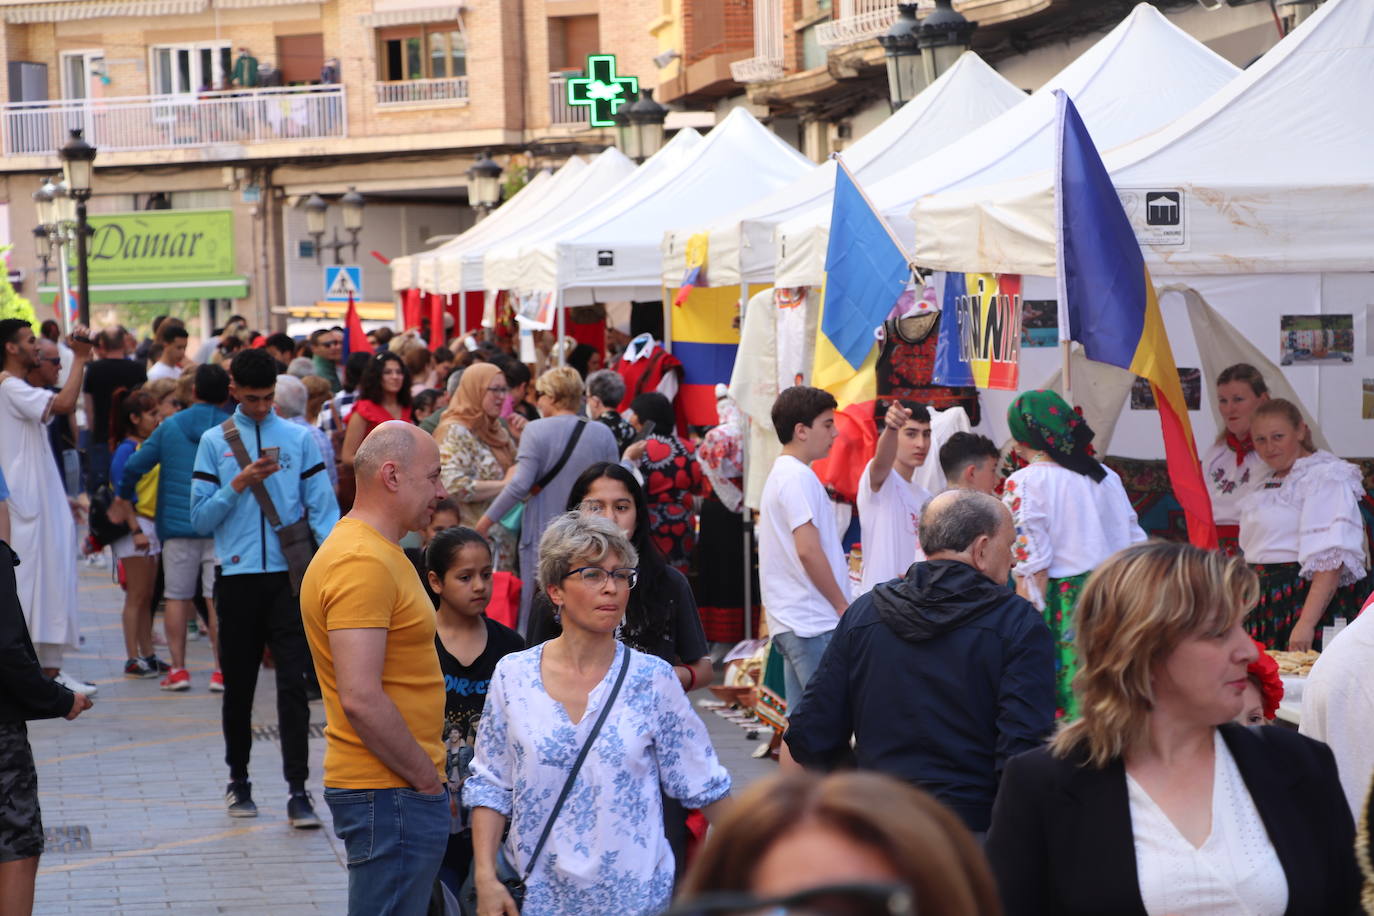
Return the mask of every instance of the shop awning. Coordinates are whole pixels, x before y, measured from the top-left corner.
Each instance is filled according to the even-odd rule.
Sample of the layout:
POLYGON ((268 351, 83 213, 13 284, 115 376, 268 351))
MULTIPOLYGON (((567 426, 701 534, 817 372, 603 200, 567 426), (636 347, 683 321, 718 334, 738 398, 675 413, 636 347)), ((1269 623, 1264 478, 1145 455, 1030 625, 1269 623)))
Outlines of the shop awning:
POLYGON ((392 26, 439 22, 453 22, 458 20, 464 4, 448 2, 437 5, 427 5, 419 3, 407 4, 405 8, 393 8, 377 10, 372 13, 361 15, 358 20, 365 28, 376 28, 392 26))
MULTIPOLYGON (((278 307, 271 309, 272 313, 299 319, 336 319, 342 322, 346 315, 348 303, 340 302, 318 301, 310 305, 302 306, 278 307)), ((360 319, 374 321, 395 321, 398 316, 398 307, 395 302, 381 301, 365 301, 355 303, 360 319)))
POLYGON ((81 0, 81 2, 22 4, 0 7, 0 19, 9 24, 62 22, 88 19, 122 17, 155 17, 192 14, 204 11, 208 6, 207 0, 81 0))
MULTIPOLYGON (((90 299, 93 304, 114 304, 212 299, 234 299, 246 297, 248 293, 248 280, 246 276, 238 275, 210 280, 169 281, 121 284, 92 284, 90 288, 90 299)), ((49 301, 59 292, 56 285, 39 285, 37 294, 45 301, 49 301)))

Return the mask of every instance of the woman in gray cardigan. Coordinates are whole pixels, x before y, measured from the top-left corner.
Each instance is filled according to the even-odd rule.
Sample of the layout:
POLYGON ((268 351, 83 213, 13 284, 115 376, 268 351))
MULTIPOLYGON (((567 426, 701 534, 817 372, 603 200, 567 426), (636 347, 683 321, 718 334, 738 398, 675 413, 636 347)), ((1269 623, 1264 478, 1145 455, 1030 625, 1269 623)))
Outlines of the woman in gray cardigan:
POLYGON ((605 424, 590 422, 577 415, 584 391, 581 377, 575 369, 565 366, 547 370, 535 383, 536 404, 543 417, 528 424, 521 435, 514 477, 488 508, 478 523, 477 530, 485 536, 490 528, 519 502, 525 501, 519 540, 520 575, 523 581, 518 628, 523 635, 527 630, 530 604, 535 588, 539 541, 548 522, 566 511, 565 504, 574 481, 590 465, 603 461, 616 462, 620 458, 613 434, 605 424), (580 424, 581 434, 561 468, 539 491, 533 493, 536 483, 544 479, 558 465, 580 424))

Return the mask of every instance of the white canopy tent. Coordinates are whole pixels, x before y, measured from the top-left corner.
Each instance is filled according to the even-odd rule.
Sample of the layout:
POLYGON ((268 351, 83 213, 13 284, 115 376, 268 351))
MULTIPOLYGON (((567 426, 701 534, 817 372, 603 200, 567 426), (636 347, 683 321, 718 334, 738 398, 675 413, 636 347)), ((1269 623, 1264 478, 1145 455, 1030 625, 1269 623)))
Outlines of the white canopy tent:
MULTIPOLYGON (((1365 109, 1374 93, 1374 5, 1365 0, 1331 0, 1232 83, 1159 132, 1102 156, 1133 220, 1155 283, 1178 366, 1203 369, 1201 410, 1191 416, 1198 442, 1209 442, 1218 428, 1209 404, 1219 334, 1198 334, 1199 303, 1207 303, 1249 345, 1236 355, 1256 362, 1275 388, 1279 374, 1339 455, 1368 456, 1374 424, 1363 405, 1362 379, 1374 377, 1369 306, 1374 298, 1374 177, 1365 109), (1294 351, 1282 326, 1283 316, 1340 315, 1351 351, 1322 360, 1294 351), (1148 223, 1150 203, 1178 209, 1157 211, 1148 223)), ((1046 170, 1014 180, 920 199, 910 214, 920 228, 915 249, 918 263, 937 268, 1049 276, 1055 273, 1055 221, 1052 171, 1046 170)), ((1126 409, 1117 425, 1112 452, 1140 457, 1162 457, 1157 422, 1150 412, 1126 409)), ((1058 359, 1051 350, 1022 350, 1022 378, 1036 379, 1058 359)), ((1053 281, 1026 276, 1024 285, 1044 282, 1052 291, 1053 281)))
MULTIPOLYGON (((896 172, 911 162, 938 150, 1023 101, 1026 96, 972 52, 967 52, 943 75, 895 113, 844 151, 845 163, 864 184, 874 183, 896 172)), ((773 233, 777 224, 819 206, 829 209, 835 181, 836 162, 826 161, 776 192, 738 209, 708 228, 708 264, 703 285, 721 287, 772 282, 776 258, 773 233)), ((687 238, 703 230, 699 227, 672 229, 663 236, 663 282, 675 287, 686 271, 685 254, 687 238)))
POLYGON ((557 219, 560 213, 579 210, 600 199, 636 172, 635 163, 616 148, 611 147, 594 157, 590 166, 576 174, 564 184, 545 193, 536 206, 529 209, 526 216, 505 226, 500 233, 490 235, 458 251, 440 253, 432 261, 435 267, 432 291, 447 294, 469 291, 478 291, 488 288, 484 275, 484 256, 493 248, 536 231, 548 221, 557 219))
MULTIPOLYGON (((902 241, 912 244, 916 232, 908 212, 921 195, 1015 177, 1052 165, 1054 156, 1055 88, 1072 95, 1082 117, 1103 149, 1143 137, 1174 120, 1234 79, 1239 70, 1173 24, 1154 7, 1142 2, 1118 25, 1022 103, 932 155, 865 189, 902 241)), ((781 225, 777 230, 778 258, 777 283, 781 286, 817 285, 822 281, 830 215, 829 206, 816 208, 781 225)))
POLYGON ((660 243, 665 231, 678 224, 705 225, 728 210, 778 190, 814 167, 810 161, 765 128, 745 108, 736 108, 704 138, 681 168, 652 182, 645 182, 586 219, 557 242, 557 288, 563 306, 614 300, 657 299, 663 294, 660 243))
POLYGON ((652 157, 598 197, 574 208, 565 208, 516 236, 508 237, 485 251, 483 280, 486 290, 509 290, 518 293, 547 292, 557 287, 557 241, 620 199, 635 195, 638 188, 660 182, 664 176, 676 173, 703 139, 695 129, 687 128, 680 131, 652 157))
POLYGON ((457 250, 499 233, 501 227, 517 223, 527 209, 536 206, 555 179, 564 180, 586 168, 586 162, 578 157, 571 157, 556 173, 540 172, 504 205, 460 235, 428 250, 392 259, 390 265, 393 290, 398 291, 415 288, 419 285, 418 273, 420 263, 438 256, 440 251, 457 250))

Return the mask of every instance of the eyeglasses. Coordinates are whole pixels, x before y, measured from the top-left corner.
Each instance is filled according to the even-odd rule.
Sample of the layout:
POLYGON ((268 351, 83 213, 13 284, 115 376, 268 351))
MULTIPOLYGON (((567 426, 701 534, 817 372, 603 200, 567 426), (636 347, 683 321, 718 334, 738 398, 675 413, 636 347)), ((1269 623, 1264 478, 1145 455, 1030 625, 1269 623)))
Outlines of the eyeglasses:
POLYGON ((827 885, 780 897, 761 898, 745 893, 734 892, 710 893, 674 907, 663 916, 781 916, 916 916, 917 910, 909 889, 900 884, 878 884, 855 883, 827 885))
POLYGON ((38 362, 61 366, 61 357, 40 357, 38 362))
POLYGON ((633 589, 638 582, 638 574, 636 569, 630 568, 618 568, 612 571, 608 571, 598 566, 586 566, 569 571, 565 576, 565 580, 574 576, 578 576, 584 584, 594 588, 600 588, 604 586, 608 576, 614 579, 617 587, 623 585, 629 589, 633 589))

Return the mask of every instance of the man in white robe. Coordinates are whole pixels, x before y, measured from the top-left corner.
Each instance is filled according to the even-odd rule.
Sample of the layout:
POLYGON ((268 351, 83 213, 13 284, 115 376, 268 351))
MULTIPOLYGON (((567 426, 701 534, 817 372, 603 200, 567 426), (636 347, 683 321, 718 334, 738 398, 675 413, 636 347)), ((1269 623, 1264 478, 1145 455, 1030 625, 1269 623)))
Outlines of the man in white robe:
MULTIPOLYGON (((92 344, 72 339, 73 366, 63 387, 58 393, 28 384, 24 377, 38 365, 38 344, 30 324, 18 319, 0 320, 0 339, 4 360, 0 380, 0 465, 10 489, 11 544, 21 563, 16 569, 20 603, 44 673, 75 692, 94 693, 94 687, 60 673, 64 651, 77 646, 77 535, 68 499, 50 449, 46 424, 53 416, 69 414, 76 408, 92 344)), ((87 338, 87 329, 75 328, 74 337, 87 338)))

